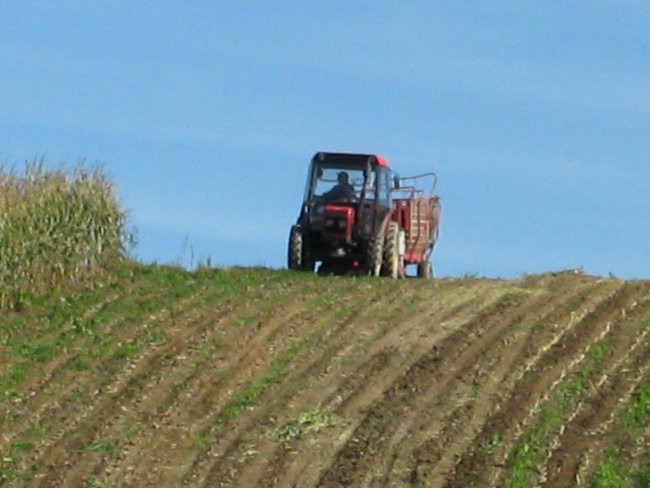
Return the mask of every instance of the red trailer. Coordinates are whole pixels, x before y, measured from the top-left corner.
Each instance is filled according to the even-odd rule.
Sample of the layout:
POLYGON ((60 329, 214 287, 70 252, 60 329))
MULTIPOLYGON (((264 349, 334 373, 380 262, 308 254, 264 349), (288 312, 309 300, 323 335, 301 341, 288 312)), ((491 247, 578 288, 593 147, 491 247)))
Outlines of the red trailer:
POLYGON ((400 228, 404 230, 405 240, 404 244, 403 265, 417 265, 417 277, 430 278, 434 275, 430 259, 433 248, 438 239, 441 210, 440 197, 434 193, 438 177, 433 173, 427 173, 412 177, 400 178, 400 185, 393 189, 392 205, 393 209, 393 217, 397 222, 400 228), (430 191, 427 193, 417 184, 423 180, 432 180, 430 191))
POLYGON ((438 237, 441 207, 439 197, 433 193, 437 179, 433 173, 400 179, 385 158, 370 154, 319 152, 312 159, 309 169, 305 193, 297 223, 291 227, 288 250, 288 268, 312 272, 319 263, 318 272, 341 274, 351 273, 389 276, 395 278, 406 276, 406 266, 417 265, 417 277, 432 278, 431 254, 438 237), (433 182, 430 194, 426 194, 416 184, 426 177, 431 177, 433 182))

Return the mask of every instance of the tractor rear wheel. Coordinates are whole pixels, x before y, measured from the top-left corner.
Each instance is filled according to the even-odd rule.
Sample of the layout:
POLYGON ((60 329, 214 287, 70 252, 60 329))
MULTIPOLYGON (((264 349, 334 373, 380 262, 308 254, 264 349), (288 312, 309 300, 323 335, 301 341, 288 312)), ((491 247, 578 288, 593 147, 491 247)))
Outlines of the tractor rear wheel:
POLYGON ((314 267, 314 263, 309 259, 309 255, 305 245, 303 234, 299 226, 295 225, 291 227, 289 240, 288 255, 288 268, 293 270, 302 271, 313 271, 314 267))
POLYGON ((430 261, 425 261, 419 264, 418 263, 417 272, 417 276, 420 278, 429 279, 433 278, 433 269, 432 265, 430 261))
POLYGON ((399 242, 400 234, 398 222, 390 221, 384 244, 383 255, 383 275, 395 279, 399 278, 400 272, 400 265, 399 242))
POLYGON ((369 239, 366 249, 366 254, 365 258, 366 260, 367 272, 369 276, 380 276, 382 264, 384 241, 384 236, 378 233, 369 239))

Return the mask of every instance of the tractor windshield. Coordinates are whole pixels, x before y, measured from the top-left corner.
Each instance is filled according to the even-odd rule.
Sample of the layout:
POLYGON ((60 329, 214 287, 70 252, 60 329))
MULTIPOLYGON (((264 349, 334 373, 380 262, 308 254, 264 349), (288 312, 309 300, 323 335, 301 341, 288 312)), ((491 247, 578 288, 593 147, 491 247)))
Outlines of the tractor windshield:
POLYGON ((313 196, 329 201, 358 201, 361 196, 364 184, 364 172, 360 169, 355 168, 329 167, 320 167, 317 172, 312 194, 313 196))

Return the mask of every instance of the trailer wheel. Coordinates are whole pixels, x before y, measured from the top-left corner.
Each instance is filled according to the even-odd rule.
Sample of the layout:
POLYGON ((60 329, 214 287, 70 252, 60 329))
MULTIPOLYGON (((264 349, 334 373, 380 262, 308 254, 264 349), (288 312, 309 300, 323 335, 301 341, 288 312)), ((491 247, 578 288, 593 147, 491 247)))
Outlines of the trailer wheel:
POLYGON ((420 278, 429 279, 433 278, 433 269, 432 265, 430 261, 425 261, 419 264, 418 263, 417 272, 417 276, 420 278))
POLYGON ((366 256, 367 272, 369 276, 380 276, 382 264, 384 241, 384 236, 380 234, 377 234, 369 240, 366 250, 366 256))
POLYGON ((390 221, 384 245, 383 256, 383 275, 396 280, 400 274, 400 243, 399 245, 400 232, 398 222, 390 221))
POLYGON ((288 251, 288 268, 292 270, 303 271, 309 271, 313 272, 314 268, 314 262, 309 259, 308 253, 305 247, 304 238, 299 226, 295 225, 291 227, 288 251))

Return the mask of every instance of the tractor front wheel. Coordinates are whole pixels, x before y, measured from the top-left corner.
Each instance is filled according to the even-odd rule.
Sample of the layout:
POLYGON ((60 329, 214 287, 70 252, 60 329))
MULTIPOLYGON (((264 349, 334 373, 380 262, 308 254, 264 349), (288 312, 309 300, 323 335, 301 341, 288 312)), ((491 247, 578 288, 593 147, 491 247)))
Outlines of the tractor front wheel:
POLYGON ((303 234, 299 226, 295 225, 291 227, 288 250, 288 268, 293 270, 302 271, 313 271, 314 267, 313 261, 310 261, 308 252, 305 245, 303 234))

